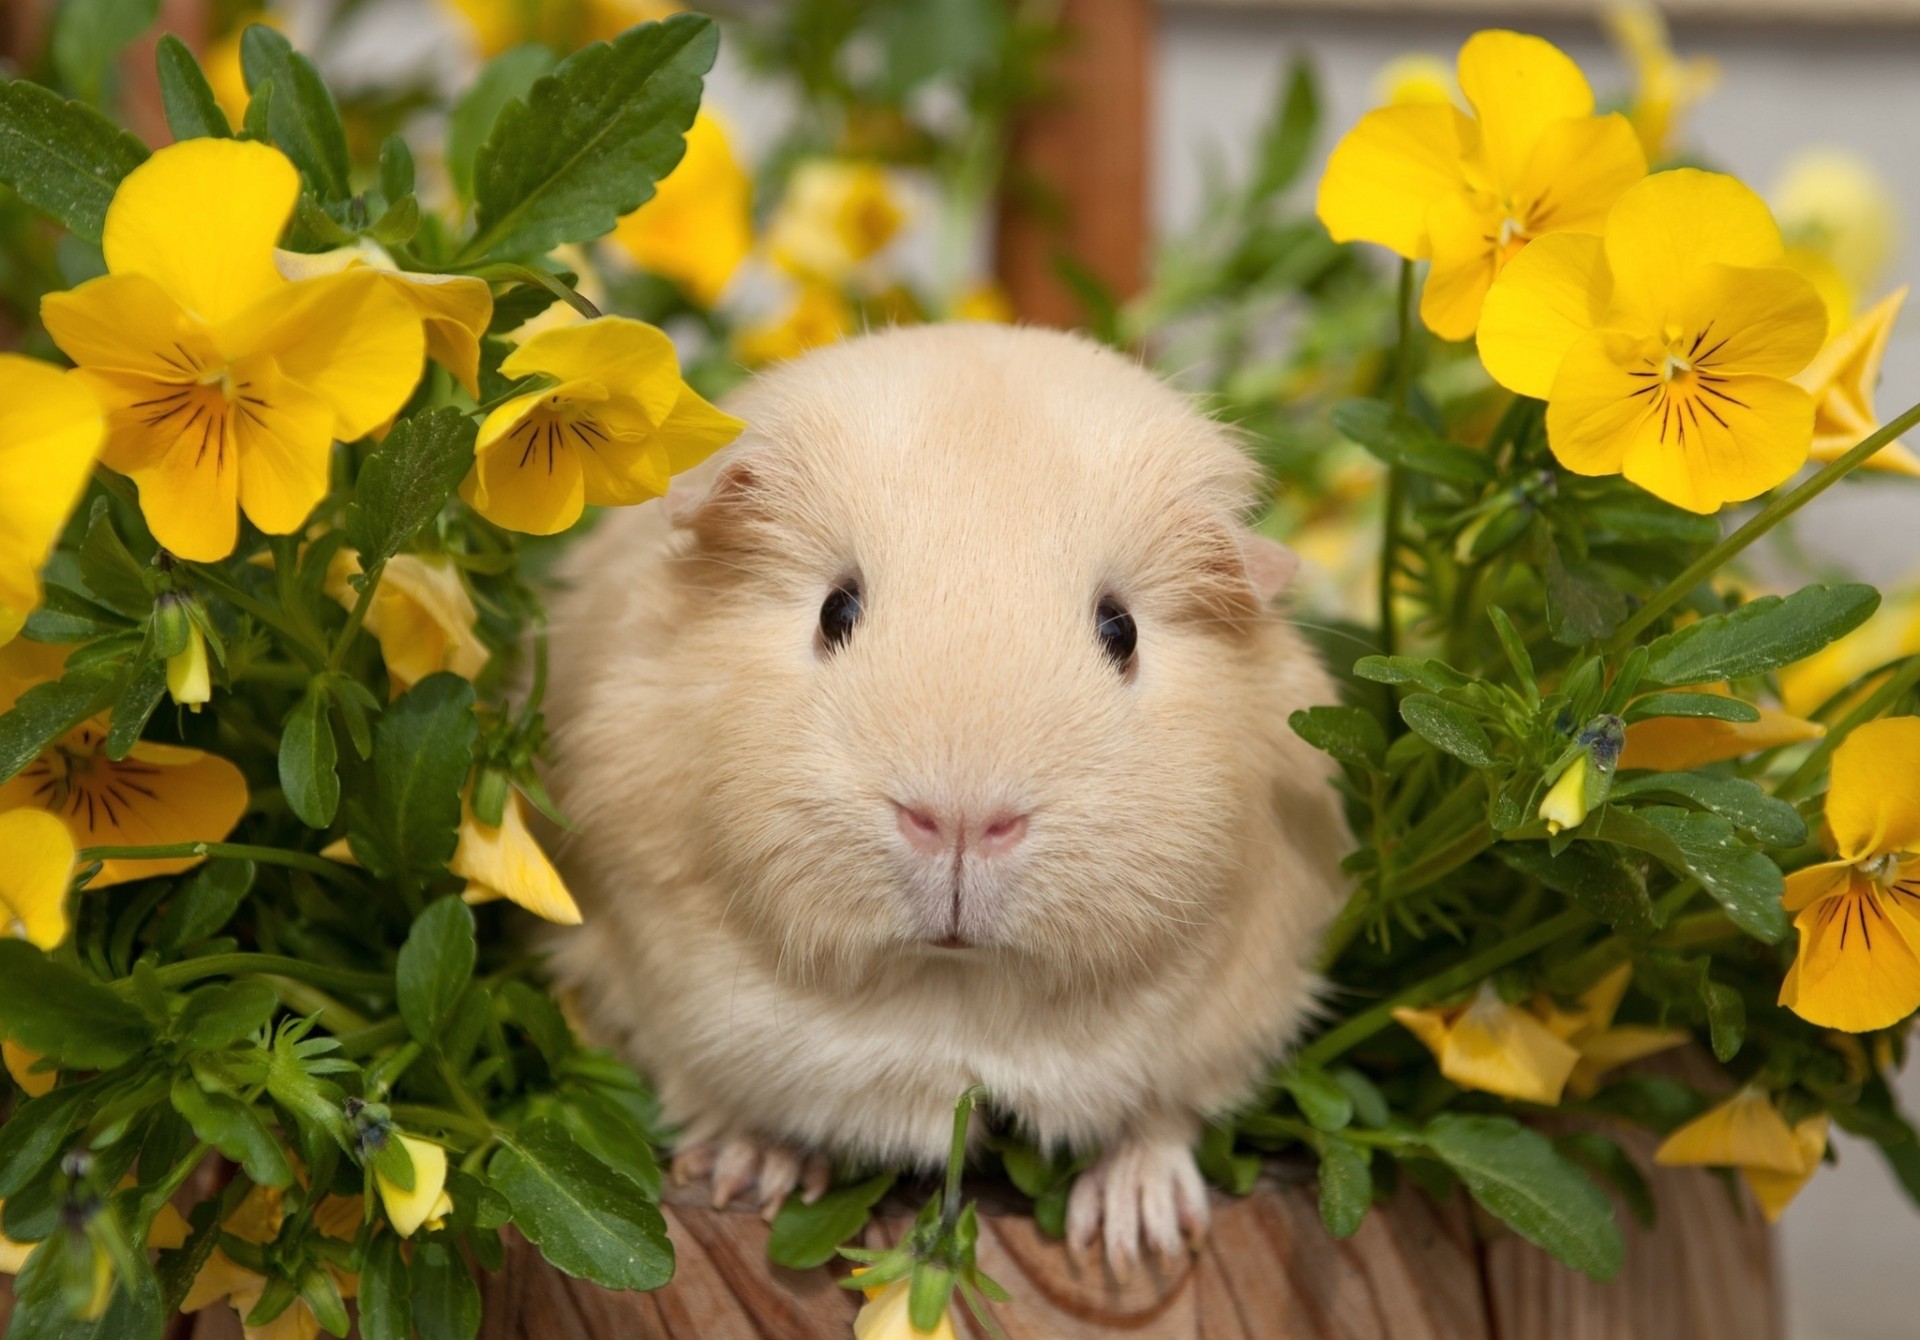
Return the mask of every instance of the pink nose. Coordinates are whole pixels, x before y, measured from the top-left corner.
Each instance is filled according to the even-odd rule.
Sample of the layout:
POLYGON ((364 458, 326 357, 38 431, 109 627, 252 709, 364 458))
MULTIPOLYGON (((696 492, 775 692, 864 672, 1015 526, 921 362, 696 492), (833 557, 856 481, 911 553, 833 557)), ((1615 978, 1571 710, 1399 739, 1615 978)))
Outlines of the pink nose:
POLYGON ((916 850, 930 856, 949 855, 958 849, 987 857, 998 857, 1010 852, 1020 844, 1027 832, 1028 818, 1024 815, 999 811, 980 821, 961 815, 945 815, 929 810, 896 804, 898 826, 902 834, 916 850))

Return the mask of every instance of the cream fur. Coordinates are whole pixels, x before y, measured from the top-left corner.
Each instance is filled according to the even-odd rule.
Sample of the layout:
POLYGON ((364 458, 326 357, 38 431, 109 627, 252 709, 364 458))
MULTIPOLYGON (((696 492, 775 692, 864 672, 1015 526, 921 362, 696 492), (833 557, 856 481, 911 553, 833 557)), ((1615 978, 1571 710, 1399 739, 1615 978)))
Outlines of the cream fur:
POLYGON ((1135 364, 1073 336, 1028 329, 958 325, 891 331, 823 350, 760 377, 731 406, 749 422, 709 499, 615 512, 570 556, 552 630, 553 790, 580 831, 559 853, 587 920, 553 938, 555 971, 597 1029, 650 1075, 688 1141, 736 1137, 827 1152, 849 1162, 941 1162, 955 1096, 975 1081, 1033 1138, 1076 1148, 1191 1141, 1203 1116, 1241 1100, 1310 1009, 1316 935, 1344 892, 1337 862, 1350 844, 1325 758, 1291 734, 1290 712, 1334 699, 1329 680, 1292 629, 1253 598, 1239 526, 1255 474, 1228 434, 1135 364), (895 827, 894 800, 1031 814, 1028 838, 1011 859, 967 868, 958 902, 976 949, 933 948, 956 895, 912 856, 895 827), (1139 668, 1127 682, 1100 653, 1091 612, 1104 591, 1120 596, 1139 621, 1139 668), (820 604, 834 583, 858 573, 866 611, 845 649, 823 659, 815 650, 820 604))

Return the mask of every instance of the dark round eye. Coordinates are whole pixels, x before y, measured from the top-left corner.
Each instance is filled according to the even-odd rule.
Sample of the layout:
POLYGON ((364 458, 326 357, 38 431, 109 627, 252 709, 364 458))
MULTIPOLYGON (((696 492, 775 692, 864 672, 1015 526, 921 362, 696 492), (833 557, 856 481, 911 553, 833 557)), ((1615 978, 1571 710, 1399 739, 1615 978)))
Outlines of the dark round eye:
POLYGON ((1111 597, 1103 597, 1096 607, 1096 631, 1103 650, 1116 668, 1125 671, 1132 664, 1137 642, 1137 630, 1134 619, 1118 601, 1111 597))
POLYGON ((861 617, 862 607, 860 588, 857 579, 848 579, 834 588, 823 601, 819 618, 820 649, 824 655, 836 651, 847 642, 855 625, 861 617))

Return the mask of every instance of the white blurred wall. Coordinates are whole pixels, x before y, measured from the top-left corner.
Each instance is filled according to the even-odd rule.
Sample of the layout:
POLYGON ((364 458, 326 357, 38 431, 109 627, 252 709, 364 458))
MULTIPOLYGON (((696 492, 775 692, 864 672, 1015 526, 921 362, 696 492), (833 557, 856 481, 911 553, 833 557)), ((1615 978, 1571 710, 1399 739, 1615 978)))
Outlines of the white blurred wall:
MULTIPOLYGON (((1890 182, 1902 207, 1905 246, 1890 284, 1920 280, 1920 28, 1713 25, 1676 26, 1675 45, 1682 54, 1711 54, 1722 67, 1719 88, 1693 115, 1691 141, 1765 194, 1790 156, 1809 147, 1844 146, 1865 155, 1890 182)), ((1369 107, 1369 81, 1385 61, 1408 51, 1429 51, 1450 60, 1463 38, 1481 24, 1468 15, 1450 21, 1180 7, 1167 10, 1162 21, 1154 170, 1156 218, 1164 229, 1190 222, 1199 204, 1201 150, 1243 166, 1293 52, 1310 51, 1322 75, 1328 131, 1336 134, 1369 107)), ((1891 1181, 1874 1148, 1839 1135, 1840 1167, 1824 1169, 1790 1209, 1780 1230, 1793 1340, 1909 1340, 1920 1335, 1920 1214, 1891 1181)), ((1808 508, 1801 531, 1809 547, 1848 563, 1880 583, 1920 575, 1920 483, 1881 479, 1880 485, 1840 488, 1808 508)), ((1920 308, 1911 307, 1890 344, 1879 405, 1888 416, 1920 398, 1920 308)), ((1627 75, 1592 25, 1514 23, 1559 43, 1585 67, 1601 96, 1626 86, 1627 75)), ((1919 1063, 1904 1078, 1908 1110, 1920 1113, 1919 1063)))

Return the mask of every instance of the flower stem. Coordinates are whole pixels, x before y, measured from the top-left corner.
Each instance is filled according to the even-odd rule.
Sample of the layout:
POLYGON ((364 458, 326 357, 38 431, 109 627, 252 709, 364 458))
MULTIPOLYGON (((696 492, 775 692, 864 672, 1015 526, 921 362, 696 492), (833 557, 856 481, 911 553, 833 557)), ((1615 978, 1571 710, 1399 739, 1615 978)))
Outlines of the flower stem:
MULTIPOLYGON (((1404 503, 1404 473, 1398 465, 1389 467, 1384 509, 1380 560, 1378 603, 1381 654, 1391 656, 1396 653, 1397 639, 1393 607, 1394 578, 1401 543, 1400 524, 1404 503)), ((1394 368, 1393 396, 1395 405, 1404 411, 1410 396, 1414 332, 1413 325, 1413 291, 1414 265, 1412 261, 1403 261, 1400 269, 1396 311, 1398 337, 1394 368)))
POLYGON ((972 1109, 985 1095, 985 1089, 977 1084, 964 1092, 956 1102, 942 1209, 942 1217, 945 1224, 950 1226, 958 1221, 962 1210, 962 1179, 966 1157, 966 1149, 972 1109))
POLYGON ((396 1122, 411 1128, 438 1128, 462 1133, 482 1142, 496 1138, 499 1133, 489 1120, 478 1120, 438 1107, 413 1104, 392 1104, 389 1109, 392 1117, 396 1122))
POLYGON ((1580 909, 1572 908, 1414 985, 1351 1018, 1317 1038, 1299 1052, 1295 1064, 1302 1068, 1322 1067, 1389 1025, 1395 1008, 1423 1006, 1480 981, 1494 971, 1594 922, 1592 917, 1580 909))
POLYGON ((154 974, 162 986, 178 986, 207 977, 252 974, 292 978, 326 989, 389 995, 393 988, 393 976, 388 973, 363 971, 313 963, 287 956, 245 952, 208 955, 161 967, 154 974))
POLYGON ((1880 449, 1920 423, 1920 404, 1915 405, 1884 425, 1789 492, 1780 495, 1672 580, 1618 629, 1606 647, 1615 654, 1631 645, 1645 630, 1719 568, 1874 455, 1880 449))
POLYGON ((364 892, 360 881, 349 868, 315 854, 263 846, 204 841, 153 845, 112 845, 81 848, 76 857, 81 864, 97 860, 163 860, 212 857, 245 860, 302 870, 358 892, 364 892))
POLYGON ((484 266, 470 272, 476 277, 492 282, 531 284, 545 289, 589 319, 598 318, 603 314, 593 303, 554 275, 534 267, 512 263, 497 263, 484 266))
POLYGON ((337 673, 341 668, 349 648, 364 622, 384 571, 384 561, 375 564, 363 574, 363 584, 343 626, 327 658, 326 669, 329 673, 337 673))

